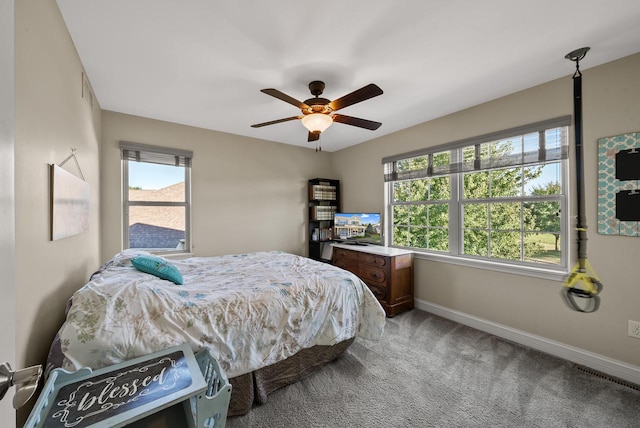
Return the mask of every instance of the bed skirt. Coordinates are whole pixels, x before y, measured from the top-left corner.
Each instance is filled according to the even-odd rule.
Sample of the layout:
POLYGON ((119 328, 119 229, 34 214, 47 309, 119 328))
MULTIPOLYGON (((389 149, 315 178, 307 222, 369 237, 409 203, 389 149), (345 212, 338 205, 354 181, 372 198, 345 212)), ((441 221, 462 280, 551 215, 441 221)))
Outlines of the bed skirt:
POLYGON ((237 416, 247 414, 251 409, 254 403, 263 404, 267 402, 267 395, 278 389, 296 382, 311 374, 325 364, 339 357, 353 342, 355 337, 330 346, 323 346, 319 345, 302 350, 285 360, 249 373, 229 379, 232 386, 231 402, 229 408, 228 416, 237 416))
MULTIPOLYGON (((325 364, 339 357, 353 343, 355 337, 330 346, 317 345, 300 351, 287 359, 247 374, 228 379, 232 386, 232 392, 228 416, 237 416, 247 414, 251 409, 254 403, 263 404, 267 402, 267 395, 278 389, 296 382, 311 374, 325 364)), ((63 356, 58 335, 57 334, 50 348, 49 358, 46 365, 45 378, 51 370, 62 365, 63 356)))

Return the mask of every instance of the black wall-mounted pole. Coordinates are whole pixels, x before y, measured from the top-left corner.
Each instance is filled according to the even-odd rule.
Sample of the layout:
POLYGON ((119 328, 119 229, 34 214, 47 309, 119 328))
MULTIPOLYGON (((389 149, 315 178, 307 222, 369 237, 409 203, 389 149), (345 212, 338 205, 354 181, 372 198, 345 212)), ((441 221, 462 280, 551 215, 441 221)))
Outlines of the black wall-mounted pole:
POLYGON ((582 76, 578 68, 578 60, 576 60, 577 69, 573 77, 574 99, 574 113, 576 172, 576 192, 578 205, 577 208, 577 221, 576 225, 578 237, 578 260, 580 264, 580 269, 585 269, 585 262, 587 255, 587 229, 585 212, 584 189, 584 168, 582 138, 583 127, 582 120, 582 76))
POLYGON ((582 108, 582 75, 579 68, 579 61, 584 57, 590 48, 586 47, 571 52, 564 57, 576 63, 576 70, 573 76, 574 102, 575 155, 576 161, 577 221, 576 219, 578 263, 565 282, 562 295, 567 305, 574 310, 588 313, 598 310, 600 299, 598 295, 603 287, 597 276, 593 273, 587 260, 587 230, 585 210, 584 183, 584 169, 582 135, 583 131, 582 108), (578 305, 576 297, 583 299, 587 305, 578 305))

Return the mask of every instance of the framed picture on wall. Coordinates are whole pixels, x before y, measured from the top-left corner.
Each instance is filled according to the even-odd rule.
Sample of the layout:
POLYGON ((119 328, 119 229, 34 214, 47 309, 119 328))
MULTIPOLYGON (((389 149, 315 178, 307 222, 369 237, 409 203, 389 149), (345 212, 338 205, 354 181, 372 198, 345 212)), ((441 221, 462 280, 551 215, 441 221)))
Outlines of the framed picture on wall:
POLYGON ((77 177, 55 164, 50 164, 50 172, 51 228, 51 239, 52 241, 82 233, 88 231, 89 225, 89 184, 85 181, 77 177))

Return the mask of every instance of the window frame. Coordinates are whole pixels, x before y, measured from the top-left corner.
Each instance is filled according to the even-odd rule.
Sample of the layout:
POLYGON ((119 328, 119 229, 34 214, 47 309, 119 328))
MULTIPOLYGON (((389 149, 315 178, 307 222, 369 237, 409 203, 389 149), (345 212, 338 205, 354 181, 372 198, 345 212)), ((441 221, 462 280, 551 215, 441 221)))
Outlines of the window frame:
MULTIPOLYGON (((563 117, 450 143, 383 158, 382 162, 385 166, 385 245, 413 251, 416 258, 504 272, 553 280, 564 280, 568 272, 571 255, 569 220, 571 216, 569 210, 569 168, 568 153, 570 116, 563 117), (516 197, 493 198, 489 197, 485 198, 489 203, 512 202, 525 203, 532 200, 543 202, 551 200, 559 202, 561 215, 560 224, 560 264, 541 264, 521 260, 501 259, 488 256, 478 256, 464 253, 464 205, 473 200, 463 198, 464 173, 475 172, 452 166, 453 172, 438 174, 449 177, 450 182, 449 217, 449 248, 447 252, 415 247, 393 245, 394 227, 394 200, 394 183, 406 179, 395 179, 391 176, 396 168, 395 162, 434 154, 445 151, 451 151, 451 163, 458 162, 464 148, 476 144, 480 144, 534 132, 542 132, 557 128, 563 128, 564 137, 561 157, 537 163, 524 163, 520 165, 505 166, 505 168, 522 167, 559 163, 558 177, 561 186, 559 194, 547 196, 534 196, 522 194, 516 197), (393 171, 389 168, 393 162, 393 171)), ((407 178, 407 180, 432 177, 437 175, 424 175, 407 178)), ((524 245, 524 231, 521 227, 520 246, 524 245)), ((540 156, 547 156, 542 147, 540 156)), ((498 168, 484 168, 480 170, 500 169, 498 168)), ((424 201, 426 205, 433 201, 424 201)), ((422 173, 428 173, 426 168, 422 173)))
POLYGON ((122 169, 122 249, 129 249, 129 208, 136 206, 181 207, 185 208, 185 229, 184 248, 179 249, 139 248, 139 250, 162 255, 174 255, 188 254, 192 253, 191 206, 191 163, 193 156, 192 151, 120 141, 122 169), (171 165, 170 158, 175 158, 177 163, 184 168, 184 183, 185 190, 184 201, 129 201, 129 161, 142 162, 161 165, 171 165), (137 152, 138 161, 125 154, 127 150, 131 152, 137 152))

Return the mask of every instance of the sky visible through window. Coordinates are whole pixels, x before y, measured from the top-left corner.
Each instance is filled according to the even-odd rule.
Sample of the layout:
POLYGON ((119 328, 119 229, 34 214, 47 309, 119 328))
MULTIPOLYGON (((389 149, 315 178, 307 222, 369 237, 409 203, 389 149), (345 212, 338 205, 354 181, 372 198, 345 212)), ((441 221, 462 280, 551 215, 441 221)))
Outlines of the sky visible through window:
POLYGON ((138 187, 145 190, 157 190, 184 181, 184 167, 179 167, 164 165, 142 162, 129 162, 129 183, 130 187, 138 187))
POLYGON ((560 162, 545 165, 542 170, 542 174, 536 179, 526 184, 526 190, 529 194, 534 187, 544 187, 551 183, 560 183, 561 167, 560 162))

